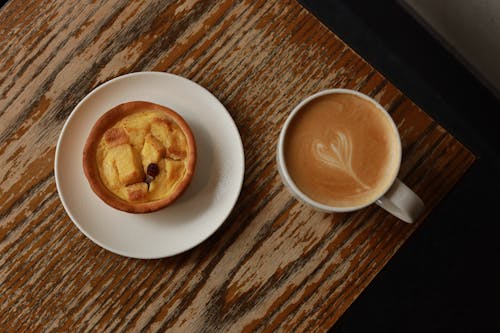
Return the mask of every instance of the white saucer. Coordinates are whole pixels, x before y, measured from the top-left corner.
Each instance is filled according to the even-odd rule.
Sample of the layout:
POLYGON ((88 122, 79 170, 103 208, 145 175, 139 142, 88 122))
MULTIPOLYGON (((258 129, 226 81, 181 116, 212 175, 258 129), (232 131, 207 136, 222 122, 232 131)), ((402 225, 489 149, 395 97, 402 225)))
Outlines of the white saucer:
POLYGON ((118 77, 99 86, 84 98, 75 108, 64 125, 57 144, 55 160, 55 178, 59 195, 66 211, 77 227, 90 239, 104 248, 120 255, 137 258, 159 258, 179 254, 201 243, 216 231, 225 220, 236 203, 244 179, 244 153, 241 138, 233 120, 225 108, 210 92, 190 80, 171 74, 156 72, 139 72, 118 77), (146 214, 129 214, 112 208, 99 199, 91 189, 83 172, 82 161, 83 148, 87 137, 96 120, 105 112, 118 104, 135 100, 149 101, 169 107, 176 111, 188 122, 195 136, 198 156, 194 178, 186 191, 171 205, 157 212, 146 214))

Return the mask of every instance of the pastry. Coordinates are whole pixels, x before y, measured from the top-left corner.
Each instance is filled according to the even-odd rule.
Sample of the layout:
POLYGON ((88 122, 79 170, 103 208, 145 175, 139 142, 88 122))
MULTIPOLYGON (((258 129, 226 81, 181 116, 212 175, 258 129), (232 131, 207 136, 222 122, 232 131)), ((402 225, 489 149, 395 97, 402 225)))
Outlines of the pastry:
POLYGON ((196 162, 196 147, 193 134, 184 119, 174 111, 166 107, 148 102, 134 101, 118 105, 107 112, 97 120, 88 137, 83 151, 83 168, 92 190, 107 204, 117 209, 132 213, 144 213, 156 211, 170 204, 179 197, 189 184, 193 176, 196 162))

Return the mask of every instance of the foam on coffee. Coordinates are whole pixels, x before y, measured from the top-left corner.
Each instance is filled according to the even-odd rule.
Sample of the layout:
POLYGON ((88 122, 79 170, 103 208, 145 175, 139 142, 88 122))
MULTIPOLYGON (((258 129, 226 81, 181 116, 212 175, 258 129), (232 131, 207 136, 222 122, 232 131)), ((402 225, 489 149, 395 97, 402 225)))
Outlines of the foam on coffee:
POLYGON ((340 207, 352 207, 366 205, 381 196, 393 180, 398 170, 400 158, 399 138, 391 122, 384 113, 377 109, 371 102, 353 94, 341 93, 332 93, 315 98, 300 109, 294 117, 286 131, 284 146, 285 165, 293 181, 302 192, 315 201, 331 206, 340 207))

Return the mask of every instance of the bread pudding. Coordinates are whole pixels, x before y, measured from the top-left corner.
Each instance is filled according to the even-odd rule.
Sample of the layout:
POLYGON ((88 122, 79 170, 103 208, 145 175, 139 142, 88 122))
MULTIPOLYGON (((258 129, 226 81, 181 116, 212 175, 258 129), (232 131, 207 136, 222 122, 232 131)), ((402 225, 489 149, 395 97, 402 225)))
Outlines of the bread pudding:
POLYGON ((145 213, 158 210, 168 205, 180 196, 189 184, 193 176, 196 160, 196 147, 193 134, 184 119, 174 111, 166 107, 148 102, 134 101, 118 105, 101 116, 92 128, 84 148, 83 157, 83 168, 92 190, 107 204, 119 210, 134 213, 145 213))

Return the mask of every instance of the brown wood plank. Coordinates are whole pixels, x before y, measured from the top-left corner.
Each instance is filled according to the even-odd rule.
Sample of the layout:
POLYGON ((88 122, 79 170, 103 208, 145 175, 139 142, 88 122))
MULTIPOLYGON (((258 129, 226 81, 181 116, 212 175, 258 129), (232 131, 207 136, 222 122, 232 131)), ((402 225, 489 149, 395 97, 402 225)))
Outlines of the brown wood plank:
POLYGON ((12 0, 0 10, 0 290, 0 327, 17 330, 104 331, 172 330, 186 332, 327 331, 425 218, 410 226, 374 206, 349 214, 321 214, 295 201, 280 182, 275 163, 275 147, 280 128, 294 105, 307 96, 324 88, 343 87, 359 90, 377 99, 392 115, 402 136, 404 155, 400 176, 427 202, 426 216, 452 188, 476 158, 469 151, 295 1, 127 1, 121 0, 82 2, 12 0), (184 76, 206 87, 226 106, 240 130, 246 155, 246 171, 242 193, 230 217, 212 237, 192 250, 174 257, 150 261, 125 258, 103 250, 81 234, 68 218, 57 196, 53 170, 55 145, 62 126, 76 104, 97 85, 124 73, 149 70, 164 71, 184 76))

